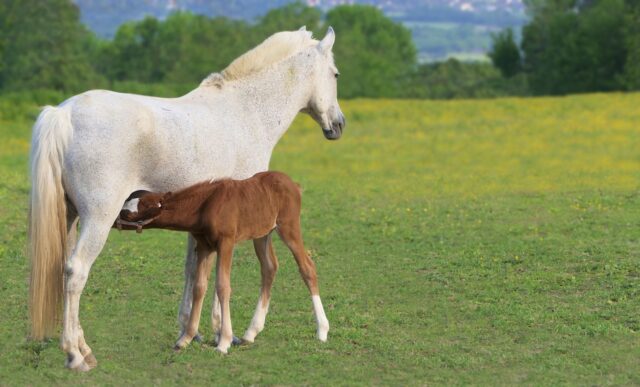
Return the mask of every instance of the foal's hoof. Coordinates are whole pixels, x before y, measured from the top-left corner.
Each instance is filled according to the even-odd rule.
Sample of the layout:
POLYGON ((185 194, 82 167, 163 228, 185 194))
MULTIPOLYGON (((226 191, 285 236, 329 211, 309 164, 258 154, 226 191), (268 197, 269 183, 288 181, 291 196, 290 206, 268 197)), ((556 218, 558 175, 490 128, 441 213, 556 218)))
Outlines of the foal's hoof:
MULTIPOLYGON (((237 337, 238 336, 233 336, 232 338, 231 345, 235 346, 239 346, 245 344, 245 340, 237 337)), ((218 345, 220 341, 220 334, 216 334, 214 340, 214 345, 218 346, 218 345)))
POLYGON ((235 346, 239 346, 244 344, 245 342, 244 340, 235 336, 233 336, 232 340, 231 345, 235 346))
POLYGON ((173 346, 174 351, 179 351, 189 345, 192 340, 193 339, 188 336, 184 335, 182 335, 178 340, 174 346, 174 348, 173 346))
POLYGON ((199 333, 197 333, 192 340, 196 342, 200 343, 204 342, 204 340, 203 336, 199 333))
POLYGON ((215 350, 220 353, 226 355, 228 354, 228 348, 229 347, 225 348, 219 346, 216 346, 215 350))

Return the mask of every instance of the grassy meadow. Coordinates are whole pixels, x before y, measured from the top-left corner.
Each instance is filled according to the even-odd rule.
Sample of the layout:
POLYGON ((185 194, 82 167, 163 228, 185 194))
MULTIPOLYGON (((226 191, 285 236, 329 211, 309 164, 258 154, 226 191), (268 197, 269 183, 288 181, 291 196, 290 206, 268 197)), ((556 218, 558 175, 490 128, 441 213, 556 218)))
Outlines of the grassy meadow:
MULTIPOLYGON (((211 342, 208 297, 201 328, 208 341, 175 354, 171 349, 177 336, 176 314, 183 283, 184 235, 165 231, 112 232, 105 249, 94 265, 81 302, 80 316, 87 340, 97 358, 99 367, 84 375, 64 370, 64 357, 57 340, 41 343, 28 341, 27 300, 28 264, 24 255, 28 190, 27 157, 35 104, 0 121, 0 385, 139 384, 432 385, 470 384, 589 385, 640 385, 640 94, 606 94, 551 98, 454 101, 351 100, 341 104, 349 124, 339 142, 325 141, 319 128, 306 116, 298 119, 275 150, 271 168, 286 172, 303 186, 303 233, 318 268, 321 295, 331 326, 328 343, 317 342, 310 300, 290 254, 279 241, 276 248, 281 263, 265 328, 252 346, 233 347, 228 357, 217 354, 211 342)), ((249 242, 236 249, 232 277, 232 317, 235 334, 241 335, 250 322, 259 290, 259 266, 249 242)))

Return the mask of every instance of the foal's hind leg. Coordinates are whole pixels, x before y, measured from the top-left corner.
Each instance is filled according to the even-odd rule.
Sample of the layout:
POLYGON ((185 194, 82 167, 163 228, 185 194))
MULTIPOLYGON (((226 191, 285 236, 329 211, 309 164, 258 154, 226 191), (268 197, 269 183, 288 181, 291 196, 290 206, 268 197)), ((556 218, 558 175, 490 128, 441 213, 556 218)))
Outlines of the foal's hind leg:
POLYGON ((229 348, 232 343, 233 337, 230 312, 230 305, 231 287, 230 282, 231 266, 234 244, 233 238, 224 238, 219 241, 217 248, 218 255, 216 269, 216 290, 221 306, 221 323, 220 338, 216 350, 222 353, 226 354, 229 348))
POLYGON ((298 216, 294 219, 288 220, 279 225, 277 229, 280 236, 292 252, 299 267, 299 271, 311 294, 312 301, 317 324, 317 335, 319 340, 326 341, 329 329, 329 323, 326 317, 319 294, 317 283, 317 278, 315 265, 304 249, 301 233, 300 222, 298 216))
POLYGON ((261 265, 261 285, 260 294, 254 315, 249 327, 244 335, 243 340, 246 342, 253 342, 257 334, 263 330, 266 316, 268 312, 271 288, 278 268, 278 264, 277 257, 275 256, 271 239, 271 234, 258 239, 254 239, 254 248, 261 265))

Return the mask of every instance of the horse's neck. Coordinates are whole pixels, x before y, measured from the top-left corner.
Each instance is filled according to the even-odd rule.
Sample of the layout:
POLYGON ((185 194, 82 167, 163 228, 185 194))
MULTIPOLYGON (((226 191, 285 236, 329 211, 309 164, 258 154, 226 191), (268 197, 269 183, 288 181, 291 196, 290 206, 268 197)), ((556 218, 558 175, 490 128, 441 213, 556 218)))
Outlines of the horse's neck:
POLYGON ((236 81, 240 92, 249 109, 254 110, 260 118, 260 123, 265 131, 266 137, 273 147, 286 131, 300 110, 306 107, 310 97, 311 89, 309 78, 300 67, 290 60, 286 60, 274 66, 273 71, 265 71, 251 76, 246 79, 236 81))

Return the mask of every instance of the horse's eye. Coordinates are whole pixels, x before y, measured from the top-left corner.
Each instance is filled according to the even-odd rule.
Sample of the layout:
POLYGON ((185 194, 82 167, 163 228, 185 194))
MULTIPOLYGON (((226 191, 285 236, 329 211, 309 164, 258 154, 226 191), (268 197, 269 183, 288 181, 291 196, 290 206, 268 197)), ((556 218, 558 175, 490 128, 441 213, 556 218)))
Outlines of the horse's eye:
POLYGON ((335 78, 337 79, 340 75, 340 73, 335 73, 335 78))

